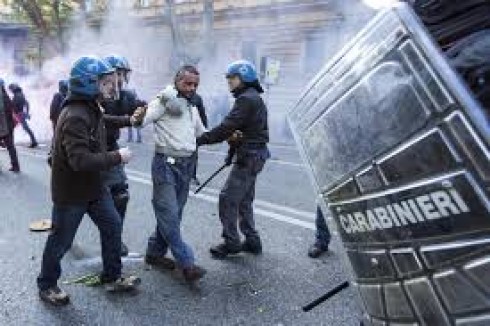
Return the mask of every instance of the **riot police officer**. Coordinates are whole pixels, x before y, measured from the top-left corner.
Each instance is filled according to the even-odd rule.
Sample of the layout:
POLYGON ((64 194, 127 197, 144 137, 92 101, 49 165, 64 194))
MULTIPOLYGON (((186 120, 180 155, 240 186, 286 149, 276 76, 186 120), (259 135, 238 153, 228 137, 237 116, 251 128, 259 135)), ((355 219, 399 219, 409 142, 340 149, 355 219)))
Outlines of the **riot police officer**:
POLYGON ((14 106, 5 89, 5 84, 4 80, 0 78, 0 144, 7 148, 10 157, 11 163, 10 171, 15 173, 19 173, 20 169, 17 152, 15 147, 14 140, 14 133, 15 123, 13 117, 14 106))
MULTIPOLYGON (((40 298, 53 305, 66 305, 70 301, 69 297, 57 284, 61 274, 61 260, 71 246, 82 218, 87 212, 100 231, 103 266, 102 281, 109 292, 132 290, 139 282, 139 278, 133 276, 121 277, 122 264, 121 259, 121 222, 111 197, 101 178, 100 172, 129 161, 132 153, 126 148, 107 151, 102 111, 99 103, 100 99, 114 97, 116 85, 113 70, 105 61, 93 56, 86 56, 76 61, 71 69, 69 84, 70 91, 58 120, 52 150, 52 162, 51 189, 53 205, 52 214, 52 231, 48 237, 43 254, 40 274, 37 280, 40 298)), ((129 116, 125 124, 129 125, 130 120, 129 116)))
POLYGON ((51 102, 50 109, 50 119, 52 123, 53 127, 53 131, 55 130, 57 121, 63 107, 62 105, 65 98, 66 98, 68 91, 68 81, 66 80, 60 80, 58 84, 58 92, 55 93, 51 102))
MULTIPOLYGON (((129 76, 131 69, 127 59, 118 55, 111 55, 105 58, 111 67, 115 69, 117 75, 119 92, 117 99, 110 101, 105 101, 103 104, 106 115, 115 116, 121 116, 132 115, 138 107, 142 107, 146 106, 146 102, 139 100, 135 92, 123 88, 129 81, 129 76)), ((129 200, 129 189, 123 163, 113 167, 108 171, 104 172, 104 180, 105 184, 109 189, 114 201, 117 210, 123 223, 125 218, 127 207, 129 200)), ((120 137, 120 129, 116 126, 106 122, 107 136, 107 144, 108 150, 115 150, 119 149, 118 141, 120 137)), ((128 253, 128 247, 122 242, 121 249, 121 254, 125 257, 128 253)))
POLYGON ((263 91, 258 79, 257 73, 254 65, 247 61, 241 60, 229 65, 226 75, 230 91, 236 99, 232 110, 217 127, 205 133, 196 140, 199 145, 218 143, 226 140, 233 136, 237 131, 241 131, 241 139, 232 152, 236 157, 235 162, 219 197, 219 215, 222 225, 224 242, 212 247, 210 251, 213 257, 219 259, 224 258, 230 254, 236 254, 242 251, 258 255, 263 251, 260 237, 255 227, 253 212, 253 202, 255 194, 255 185, 257 176, 262 170, 266 161, 270 156, 267 144, 269 142, 268 117, 266 105, 260 95, 263 91), (238 226, 245 237, 245 241, 241 244, 238 226))

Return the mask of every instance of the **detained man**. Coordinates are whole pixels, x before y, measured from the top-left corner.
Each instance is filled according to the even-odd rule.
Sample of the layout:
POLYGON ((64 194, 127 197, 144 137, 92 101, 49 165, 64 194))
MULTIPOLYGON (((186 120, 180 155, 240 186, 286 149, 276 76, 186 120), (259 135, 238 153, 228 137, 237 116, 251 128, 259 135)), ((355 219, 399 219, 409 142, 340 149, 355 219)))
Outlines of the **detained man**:
POLYGON ((174 262, 166 256, 169 248, 176 261, 177 267, 182 270, 185 279, 189 282, 196 281, 204 276, 206 271, 202 268, 196 265, 193 250, 182 238, 181 227, 183 212, 188 196, 190 182, 193 175, 196 162, 196 137, 200 136, 205 130, 197 109, 192 101, 200 80, 196 67, 184 66, 177 73, 174 80, 174 85, 169 85, 158 95, 156 99, 149 103, 143 125, 154 124, 155 152, 152 165, 153 197, 152 201, 157 224, 154 233, 150 236, 145 259, 146 263, 165 269, 171 269, 175 267, 174 262))

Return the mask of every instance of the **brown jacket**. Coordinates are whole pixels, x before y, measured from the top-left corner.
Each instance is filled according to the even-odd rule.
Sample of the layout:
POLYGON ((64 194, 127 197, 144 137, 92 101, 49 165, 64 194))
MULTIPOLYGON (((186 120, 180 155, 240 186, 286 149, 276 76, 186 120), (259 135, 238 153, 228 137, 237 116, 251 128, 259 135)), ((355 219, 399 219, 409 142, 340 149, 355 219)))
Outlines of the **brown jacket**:
POLYGON ((121 163, 121 158, 117 151, 107 152, 106 147, 106 135, 105 122, 113 123, 122 127, 129 125, 129 117, 108 117, 104 119, 103 113, 94 101, 74 95, 70 95, 65 102, 64 107, 58 121, 53 139, 51 158, 52 167, 51 188, 53 202, 58 205, 84 204, 99 199, 102 193, 103 187, 101 172, 121 163))

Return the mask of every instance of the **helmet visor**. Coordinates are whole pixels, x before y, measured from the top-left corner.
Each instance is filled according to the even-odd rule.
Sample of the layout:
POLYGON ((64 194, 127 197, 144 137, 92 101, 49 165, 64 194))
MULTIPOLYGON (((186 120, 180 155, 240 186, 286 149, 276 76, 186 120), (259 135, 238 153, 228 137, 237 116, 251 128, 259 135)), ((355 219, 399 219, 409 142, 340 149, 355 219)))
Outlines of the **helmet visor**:
POLYGON ((115 100, 118 98, 119 92, 118 82, 118 78, 116 73, 109 73, 111 74, 106 74, 101 76, 98 81, 98 85, 99 93, 102 99, 105 100, 115 100))

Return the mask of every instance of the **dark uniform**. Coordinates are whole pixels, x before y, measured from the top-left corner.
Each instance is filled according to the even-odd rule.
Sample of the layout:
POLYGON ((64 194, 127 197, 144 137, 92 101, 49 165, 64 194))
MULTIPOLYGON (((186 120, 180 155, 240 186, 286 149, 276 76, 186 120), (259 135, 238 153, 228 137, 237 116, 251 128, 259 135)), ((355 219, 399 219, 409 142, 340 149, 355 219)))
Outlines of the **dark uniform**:
POLYGON ((241 248, 240 237, 237 226, 246 238, 245 244, 254 247, 260 247, 260 238, 255 226, 253 211, 253 202, 255 194, 255 185, 257 176, 262 170, 266 161, 271 156, 267 147, 269 140, 267 109, 258 91, 253 87, 245 87, 232 92, 236 100, 234 106, 221 124, 200 136, 197 140, 198 145, 218 143, 227 140, 235 131, 240 130, 243 134, 243 138, 239 146, 235 149, 236 155, 236 161, 219 196, 219 214, 223 229, 223 237, 227 246, 233 249, 241 248))
MULTIPOLYGON (((133 91, 121 90, 119 99, 115 101, 104 103, 106 119, 107 141, 107 149, 110 151, 114 151, 119 149, 118 141, 120 137, 120 126, 107 123, 107 116, 131 116, 137 108, 145 106, 146 102, 139 100, 133 91)), ((104 183, 108 188, 112 196, 113 200, 122 222, 123 224, 126 213, 129 196, 127 180, 123 164, 119 164, 104 172, 103 175, 104 183)), ((124 244, 122 250, 123 255, 127 255, 127 249, 124 244)))
POLYGON ((14 143, 14 131, 13 108, 13 104, 3 86, 0 89, 0 113, 2 121, 0 122, 2 125, 0 128, 0 140, 7 149, 10 157, 11 163, 11 171, 15 172, 19 172, 20 170, 18 158, 16 150, 14 143))
POLYGON ((29 108, 29 104, 25 97, 24 92, 23 94, 22 88, 15 84, 11 84, 8 88, 12 91, 13 95, 12 101, 14 105, 14 110, 19 122, 24 130, 30 138, 31 143, 31 147, 36 147, 38 144, 36 139, 27 121, 30 117, 29 108))
POLYGON ((60 81, 59 90, 57 93, 55 93, 51 102, 50 109, 50 120, 52 121, 53 129, 54 130, 55 130, 56 124, 60 114, 63 107, 63 102, 67 95, 68 89, 67 85, 61 82, 60 81))

